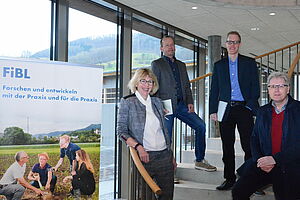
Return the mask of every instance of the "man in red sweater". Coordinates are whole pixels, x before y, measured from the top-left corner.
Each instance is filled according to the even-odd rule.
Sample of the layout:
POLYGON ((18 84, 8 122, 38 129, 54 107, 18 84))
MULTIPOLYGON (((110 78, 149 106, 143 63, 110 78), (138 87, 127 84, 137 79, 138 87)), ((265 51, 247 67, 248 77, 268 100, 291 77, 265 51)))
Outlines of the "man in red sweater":
POLYGON ((233 200, 247 200, 258 189, 268 184, 273 184, 273 189, 276 200, 295 200, 300 197, 299 187, 300 181, 300 116, 300 102, 295 100, 289 95, 290 87, 290 82, 286 73, 278 72, 273 72, 268 78, 268 90, 271 102, 263 106, 258 110, 255 124, 251 139, 251 147, 252 159, 248 160, 242 176, 235 185, 232 191, 233 200))

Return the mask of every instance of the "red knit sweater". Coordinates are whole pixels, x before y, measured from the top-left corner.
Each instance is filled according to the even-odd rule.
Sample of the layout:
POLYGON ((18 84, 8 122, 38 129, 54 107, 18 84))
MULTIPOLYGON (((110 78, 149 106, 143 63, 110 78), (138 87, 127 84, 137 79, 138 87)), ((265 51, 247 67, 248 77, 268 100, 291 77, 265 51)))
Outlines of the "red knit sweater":
POLYGON ((274 108, 272 108, 272 127, 271 131, 272 141, 272 153, 273 155, 281 151, 282 135, 282 127, 284 116, 284 111, 278 114, 276 113, 274 108))

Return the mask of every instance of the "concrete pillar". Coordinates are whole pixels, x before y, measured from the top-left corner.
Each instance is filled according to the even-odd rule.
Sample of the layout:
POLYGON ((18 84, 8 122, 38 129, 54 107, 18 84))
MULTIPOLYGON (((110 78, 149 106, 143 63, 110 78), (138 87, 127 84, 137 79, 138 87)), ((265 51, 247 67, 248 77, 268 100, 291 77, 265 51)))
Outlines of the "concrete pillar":
POLYGON ((68 1, 66 0, 60 0, 56 5, 56 15, 55 34, 55 41, 54 60, 67 62, 68 60, 68 24, 69 10, 68 1))
MULTIPOLYGON (((219 60, 221 59, 221 36, 217 35, 213 35, 208 37, 208 68, 207 72, 213 72, 214 63, 219 60)), ((215 122, 209 119, 209 129, 208 133, 209 137, 218 137, 220 136, 218 122, 215 122)), ((209 82, 208 91, 210 91, 211 77, 208 79, 210 80, 209 82)))
MULTIPOLYGON (((131 77, 132 53, 132 17, 131 13, 125 10, 123 17, 121 20, 121 24, 120 53, 121 60, 120 58, 120 84, 121 96, 125 96, 129 94, 129 90, 127 85, 131 77)), ((121 162, 119 166, 119 170, 121 174, 118 174, 119 178, 118 179, 119 193, 118 197, 124 199, 130 199, 132 191, 130 189, 132 188, 131 183, 131 176, 130 172, 131 167, 130 162, 130 154, 127 146, 119 141, 119 148, 121 149, 120 154, 121 158, 121 162)))
MULTIPOLYGON (((199 100, 199 105, 198 103, 199 109, 199 116, 204 120, 206 117, 207 116, 205 110, 206 112, 205 103, 205 79, 202 80, 198 82, 199 89, 199 93, 200 91, 198 102, 199 100)), ((199 72, 199 76, 206 74, 206 49, 204 48, 199 47, 198 50, 198 56, 199 72)))

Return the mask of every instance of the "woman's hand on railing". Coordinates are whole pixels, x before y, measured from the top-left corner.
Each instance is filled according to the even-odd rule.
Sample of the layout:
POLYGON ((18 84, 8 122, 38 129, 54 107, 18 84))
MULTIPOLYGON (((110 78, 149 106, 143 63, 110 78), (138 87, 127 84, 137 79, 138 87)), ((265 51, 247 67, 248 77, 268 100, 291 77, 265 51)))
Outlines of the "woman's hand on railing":
POLYGON ((145 150, 142 145, 139 145, 137 148, 138 153, 141 161, 145 163, 148 163, 149 161, 149 155, 145 150))
POLYGON ((129 137, 126 141, 127 146, 132 147, 133 147, 138 143, 131 137, 129 137))
POLYGON ((126 141, 127 146, 135 148, 135 146, 138 153, 140 158, 140 159, 142 162, 147 163, 149 162, 149 155, 145 150, 142 145, 138 145, 137 148, 136 145, 138 144, 136 140, 131 137, 129 137, 126 141))
MULTIPOLYGON (((137 154, 136 150, 132 147, 130 147, 130 152, 133 160, 137 168, 144 179, 149 186, 155 194, 161 194, 162 192, 158 185, 155 183, 146 170, 140 160, 139 156, 137 154)), ((137 149, 140 148, 141 145, 139 145, 137 149)))

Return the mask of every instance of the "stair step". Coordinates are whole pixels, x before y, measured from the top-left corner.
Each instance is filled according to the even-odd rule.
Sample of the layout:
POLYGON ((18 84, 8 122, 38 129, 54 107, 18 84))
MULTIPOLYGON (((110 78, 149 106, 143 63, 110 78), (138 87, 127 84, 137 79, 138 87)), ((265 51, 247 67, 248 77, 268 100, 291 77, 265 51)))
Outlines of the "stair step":
POLYGON ((202 170, 198 170, 194 168, 194 164, 186 163, 179 163, 176 170, 176 177, 180 179, 181 180, 191 181, 199 183, 212 184, 218 185, 222 183, 224 181, 223 174, 223 168, 217 168, 217 171, 213 172, 209 172, 202 170))
MULTIPOLYGON (((205 158, 210 164, 215 166, 218 167, 223 168, 224 166, 222 159, 223 154, 222 151, 210 150, 206 150, 205 158)), ((195 157, 195 155, 194 150, 188 150, 186 151, 182 151, 182 158, 181 162, 184 163, 194 163, 195 157)), ((241 154, 237 153, 235 155, 236 168, 237 168, 243 164, 244 160, 244 155, 242 152, 241 154)))
MULTIPOLYGON (((220 137, 218 138, 207 138, 206 141, 206 149, 209 150, 214 150, 223 152, 222 151, 222 142, 220 137)), ((241 147, 240 140, 239 138, 236 138, 235 143, 235 153, 239 154, 243 154, 244 153, 241 147)))
MULTIPOLYGON (((174 195, 174 200, 187 200, 185 199, 192 200, 230 200, 232 199, 231 195, 231 191, 221 191, 214 189, 218 186, 213 184, 198 183, 191 181, 180 180, 180 184, 175 184, 174 195)), ((258 195, 252 195, 251 200, 274 200, 274 195, 272 191, 265 191, 266 193, 267 194, 262 196, 258 195)))
MULTIPOLYGON (((223 152, 222 151, 222 143, 220 138, 207 138, 207 146, 205 158, 209 163, 217 167, 217 171, 213 172, 207 172, 202 170, 198 170, 194 168, 194 164, 195 156, 194 150, 190 150, 182 151, 182 159, 180 164, 178 160, 178 166, 176 172, 176 177, 180 179, 180 184, 175 184, 174 200, 216 200, 227 200, 232 199, 231 195, 231 191, 222 191, 216 190, 216 187, 221 184, 224 180, 223 175, 223 169, 224 165, 222 159, 223 152)), ((236 139, 235 148, 235 158, 236 170, 244 161, 244 153, 241 148, 239 139, 236 139)), ((261 196, 259 195, 252 195, 251 200, 269 200, 274 199, 274 195, 271 188, 265 189, 266 195, 261 196)))

